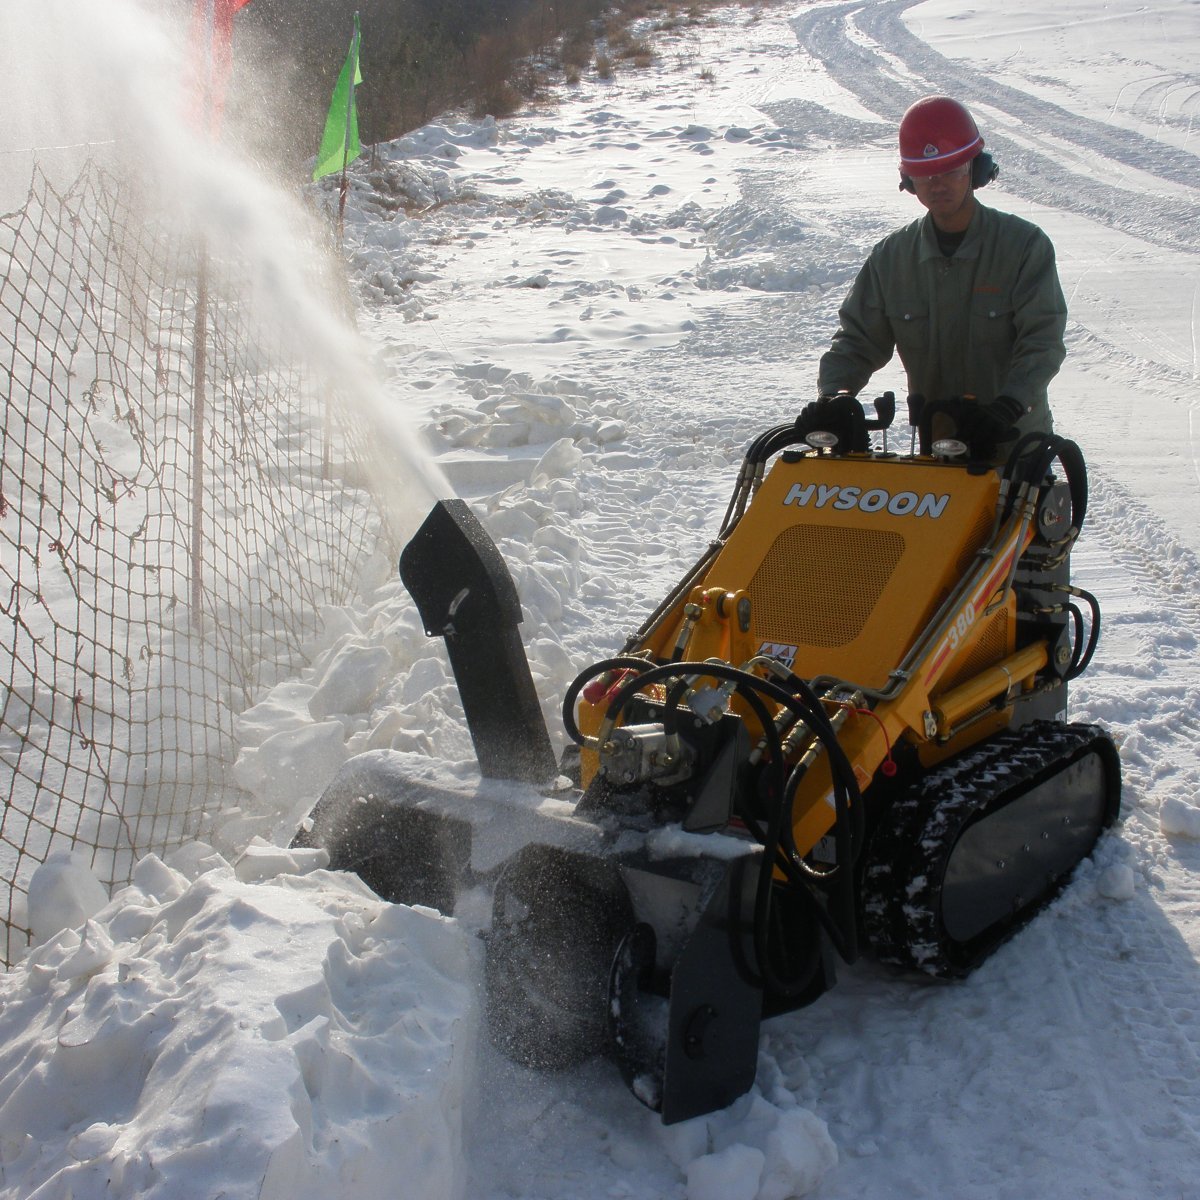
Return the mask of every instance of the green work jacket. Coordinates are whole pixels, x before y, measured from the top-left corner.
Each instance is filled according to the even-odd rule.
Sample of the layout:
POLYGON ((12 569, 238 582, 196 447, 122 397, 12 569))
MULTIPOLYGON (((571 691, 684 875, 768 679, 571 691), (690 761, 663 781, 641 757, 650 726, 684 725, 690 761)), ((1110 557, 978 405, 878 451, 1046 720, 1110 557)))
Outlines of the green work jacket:
POLYGON ((839 313, 840 326, 819 366, 819 395, 830 395, 844 390, 857 395, 873 373, 884 366, 897 350, 906 371, 909 391, 933 400, 974 395, 982 403, 1002 394, 1014 397, 1029 409, 1018 431, 1052 430, 1046 390, 1064 360, 1065 301, 1056 270, 1053 245, 1045 233, 1029 221, 979 205, 957 251, 949 258, 940 251, 929 214, 879 241, 861 269, 839 313))

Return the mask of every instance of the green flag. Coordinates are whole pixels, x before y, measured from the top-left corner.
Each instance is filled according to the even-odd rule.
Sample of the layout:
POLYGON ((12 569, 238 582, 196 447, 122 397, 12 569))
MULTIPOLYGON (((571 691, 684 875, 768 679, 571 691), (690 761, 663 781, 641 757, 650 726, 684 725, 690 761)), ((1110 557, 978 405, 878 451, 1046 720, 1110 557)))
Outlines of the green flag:
POLYGON ((333 91, 329 110, 313 173, 314 181, 328 174, 342 170, 361 153, 354 88, 362 82, 359 60, 360 31, 358 13, 355 12, 353 37, 348 54, 333 91))

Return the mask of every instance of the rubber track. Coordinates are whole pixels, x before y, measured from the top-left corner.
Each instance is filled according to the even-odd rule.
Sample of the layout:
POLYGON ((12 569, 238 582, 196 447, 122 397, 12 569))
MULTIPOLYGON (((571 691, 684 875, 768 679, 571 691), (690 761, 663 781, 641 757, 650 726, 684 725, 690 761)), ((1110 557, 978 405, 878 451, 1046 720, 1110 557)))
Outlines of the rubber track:
POLYGON ((863 929, 877 957, 884 962, 941 977, 963 977, 1024 924, 1056 893, 1056 888, 997 931, 994 940, 968 962, 954 952, 957 946, 942 927, 940 912, 941 885, 952 852, 965 827, 1000 793, 1032 779, 1047 767, 1107 735, 1098 726, 1038 721, 1017 731, 1007 731, 929 773, 896 801, 872 839, 863 884, 863 929))

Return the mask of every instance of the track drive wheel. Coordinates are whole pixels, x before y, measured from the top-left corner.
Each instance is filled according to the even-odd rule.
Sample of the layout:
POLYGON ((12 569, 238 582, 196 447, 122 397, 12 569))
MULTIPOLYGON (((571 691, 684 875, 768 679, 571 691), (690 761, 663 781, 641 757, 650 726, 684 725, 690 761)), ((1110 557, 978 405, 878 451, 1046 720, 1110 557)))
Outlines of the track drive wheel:
POLYGON ((1061 889, 1076 866, 1091 853, 1103 830, 1114 822, 1119 812, 1120 770, 1116 747, 1100 727, 1046 721, 1003 732, 932 771, 897 799, 872 837, 862 883, 862 924, 876 954, 883 961, 938 976, 964 977, 1029 920, 1061 889))
POLYGON ((656 948, 656 937, 650 924, 638 923, 621 940, 610 972, 608 1016, 612 1049, 621 1075, 631 1092, 645 1105, 655 1111, 662 1109, 669 1013, 668 998, 654 991, 656 948))
POLYGON ((486 1013, 491 1040, 508 1058, 522 1065, 542 1069, 567 1068, 609 1048, 609 987, 614 959, 621 940, 633 925, 632 907, 618 872, 607 864, 553 847, 528 846, 504 866, 494 894, 492 927, 485 940, 486 1013))

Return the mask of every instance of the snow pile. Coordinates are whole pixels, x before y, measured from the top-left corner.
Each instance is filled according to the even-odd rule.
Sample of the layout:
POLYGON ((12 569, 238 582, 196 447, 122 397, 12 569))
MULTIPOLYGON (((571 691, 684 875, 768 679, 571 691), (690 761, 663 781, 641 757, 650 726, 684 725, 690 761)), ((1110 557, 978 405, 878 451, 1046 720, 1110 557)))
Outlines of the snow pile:
POLYGON ((782 1087, 782 1107, 767 1101, 759 1091, 763 1071, 760 1067, 760 1082, 752 1092, 723 1112, 663 1131, 662 1138, 669 1154, 686 1176, 686 1200, 787 1200, 808 1195, 838 1162, 837 1150, 823 1121, 797 1105, 782 1087))
POLYGON ((625 436, 627 409, 612 392, 574 379, 556 378, 536 382, 531 375, 491 364, 476 364, 459 369, 465 381, 465 390, 476 402, 473 407, 442 405, 433 410, 434 429, 450 448, 506 449, 518 446, 551 444, 565 438, 591 449, 621 440, 625 436))
POLYGON ((1096 888, 1100 895, 1108 899, 1123 901, 1133 899, 1136 893, 1136 877, 1132 867, 1123 863, 1115 863, 1102 870, 1096 880, 1096 888))
POLYGON ((1200 841, 1200 808, 1178 796, 1173 796, 1164 801, 1161 811, 1161 828, 1163 833, 1169 836, 1177 836, 1200 841))
MULTIPOLYGON (((0 1173, 6 1196, 69 1195, 78 1200, 134 1195, 172 1200, 243 1196, 267 1200, 325 1200, 352 1183, 360 1196, 387 1196, 402 1179, 411 1195, 450 1200, 464 1193, 462 1117, 478 1022, 473 949, 458 925, 429 911, 383 904, 354 878, 322 871, 277 876, 264 886, 244 879, 313 865, 311 853, 259 851, 237 873, 215 853, 194 845, 176 870, 152 856, 138 864, 136 881, 77 930, 64 930, 37 948, 5 982, 6 1035, 0 1054, 0 1173)), ((78 888, 85 874, 61 861, 43 895, 78 888)))
POLYGON ((35 943, 44 942, 63 930, 78 928, 109 903, 108 892, 92 872, 83 854, 78 852, 61 852, 51 856, 34 873, 29 883, 28 906, 30 923, 35 943))
POLYGON ((324 608, 321 634, 305 648, 311 664, 300 676, 279 683, 236 719, 235 730, 241 748, 233 768, 234 779, 250 801, 241 812, 225 812, 212 836, 232 854, 254 834, 288 842, 342 762, 356 751, 386 747, 434 752, 427 732, 440 724, 427 718, 440 699, 451 703, 449 680, 439 661, 429 657, 431 649, 411 601, 395 577, 383 582, 381 576, 395 569, 380 559, 372 587, 356 605, 324 608), (428 661, 432 666, 415 672, 416 664, 428 661))

